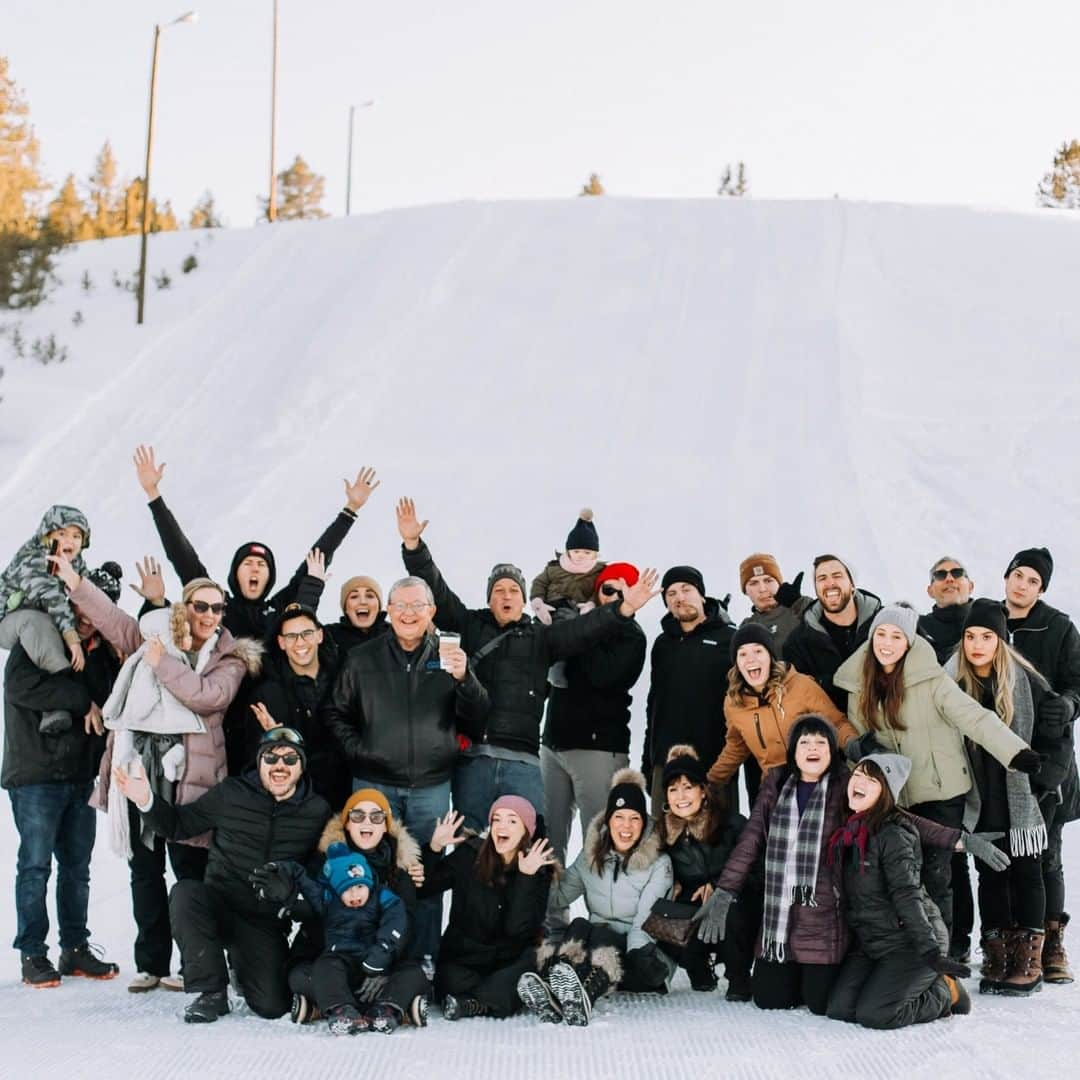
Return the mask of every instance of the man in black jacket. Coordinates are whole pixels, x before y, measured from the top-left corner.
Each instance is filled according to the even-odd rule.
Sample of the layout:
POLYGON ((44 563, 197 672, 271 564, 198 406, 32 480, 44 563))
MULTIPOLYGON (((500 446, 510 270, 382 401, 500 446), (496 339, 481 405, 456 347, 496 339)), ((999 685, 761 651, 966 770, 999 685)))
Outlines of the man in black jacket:
POLYGON ((226 949, 248 1005, 258 1015, 272 1019, 287 1012, 291 1001, 285 970, 291 921, 280 907, 260 897, 252 885, 252 873, 267 863, 289 860, 304 863, 314 852, 331 812, 327 803, 313 791, 306 777, 303 738, 289 728, 277 727, 266 733, 258 749, 257 764, 241 777, 229 777, 190 804, 174 805, 154 797, 144 775, 129 775, 118 767, 113 776, 120 791, 139 809, 155 832, 177 841, 213 831, 204 881, 179 880, 170 893, 170 918, 182 957, 186 990, 200 995, 185 1010, 186 1022, 212 1022, 228 1012, 226 949))
POLYGON ((881 605, 880 599, 870 592, 855 588, 852 575, 846 563, 834 554, 824 554, 815 558, 813 565, 816 600, 803 615, 802 621, 788 637, 783 648, 783 658, 800 672, 815 679, 842 712, 846 712, 847 693, 833 685, 833 678, 838 668, 867 639, 871 622, 881 605))
MULTIPOLYGON (((23 982, 36 987, 58 986, 62 975, 83 975, 100 979, 114 978, 119 968, 101 960, 89 950, 87 920, 90 884, 90 864, 96 833, 96 813, 88 804, 105 744, 101 712, 120 667, 119 658, 76 607, 76 626, 86 658, 82 672, 66 670, 51 675, 35 665, 19 644, 10 652, 4 675, 4 748, 0 785, 8 791, 20 840, 15 883, 16 936, 14 946, 20 951, 23 982), (48 915, 46 905, 47 886, 54 857, 57 864, 56 904, 61 952, 58 971, 47 956, 48 915), (57 734, 43 734, 39 729, 42 712, 65 709, 76 720, 69 729, 57 734)), ((86 575, 115 600, 119 599, 120 581, 102 568, 86 575)))
POLYGON ((545 625, 525 614, 526 588, 521 570, 509 563, 497 563, 488 577, 486 609, 469 609, 448 586, 421 536, 428 521, 418 522, 412 499, 402 498, 397 505, 398 530, 403 542, 403 559, 408 572, 424 580, 432 590, 436 606, 435 623, 441 630, 457 633, 491 699, 484 723, 466 731, 472 740, 455 767, 453 781, 454 807, 464 816, 466 826, 480 832, 486 825, 489 807, 501 794, 521 795, 543 814, 544 790, 539 761, 540 723, 548 690, 547 674, 552 662, 581 654, 597 643, 620 635, 622 625, 655 594, 656 572, 645 569, 636 585, 624 588, 621 602, 602 606, 585 615, 545 625))
MULTIPOLYGON (((652 645, 650 684, 646 708, 647 719, 642 764, 643 775, 649 778, 654 818, 662 820, 661 809, 665 801, 662 774, 670 747, 679 744, 693 745, 702 761, 715 761, 723 748, 726 732, 723 707, 730 661, 730 644, 735 628, 723 605, 707 595, 702 573, 694 566, 672 566, 663 576, 661 586, 663 599, 668 611, 661 621, 661 632, 652 645)), ((731 783, 731 796, 737 801, 737 786, 731 783)))
MULTIPOLYGON (((1051 554, 1047 548, 1030 548, 1016 553, 1005 571, 1005 599, 1008 629, 1012 644, 1043 676, 1072 713, 1065 719, 1070 735, 1080 706, 1080 634, 1068 615, 1046 604, 1041 598, 1049 585, 1054 566, 1051 554)), ((1070 917, 1065 910, 1065 884, 1062 861, 1063 825, 1080 817, 1080 794, 1075 757, 1060 789, 1039 800, 1048 832, 1048 845, 1041 856, 1046 900, 1046 922, 1043 955, 1043 977, 1047 983, 1072 983, 1073 977, 1068 963, 1063 934, 1070 917)))
POLYGON ((937 560, 931 568, 927 593, 935 603, 930 612, 918 618, 917 630, 933 647, 939 663, 944 665, 961 640, 964 623, 969 612, 974 585, 961 562, 950 556, 943 556, 937 560))

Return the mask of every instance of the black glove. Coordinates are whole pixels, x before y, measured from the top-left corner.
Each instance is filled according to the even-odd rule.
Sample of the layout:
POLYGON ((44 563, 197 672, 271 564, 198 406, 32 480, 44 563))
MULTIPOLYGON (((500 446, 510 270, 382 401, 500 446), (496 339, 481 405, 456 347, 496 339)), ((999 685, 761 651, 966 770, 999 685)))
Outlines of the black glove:
POLYGON ((362 967, 365 973, 371 975, 381 975, 391 964, 391 955, 389 949, 383 944, 377 943, 368 950, 362 961, 362 967))
POLYGON ((877 740, 875 732, 872 730, 855 739, 849 740, 844 749, 845 756, 849 762, 856 763, 869 754, 887 752, 886 748, 877 740))
POLYGON ((971 974, 970 967, 947 956, 940 955, 935 949, 923 955, 925 960, 931 968, 940 974, 947 975, 957 978, 968 978, 971 974))
POLYGON ((258 898, 277 905, 286 906, 296 897, 296 886, 288 869, 273 862, 269 862, 251 871, 248 878, 258 898))
POLYGON ((724 598, 718 601, 720 607, 726 612, 728 611, 732 595, 729 591, 724 598))
POLYGON ((805 573, 801 571, 791 583, 784 583, 780 585, 775 596, 777 603, 783 606, 790 608, 801 598, 801 584, 805 573))
POLYGON ((1039 719, 1041 723, 1058 728, 1062 728, 1072 721, 1074 712, 1072 701, 1058 695, 1047 695, 1039 710, 1039 719))
POLYGON ((1040 772, 1043 763, 1046 759, 1045 755, 1041 755, 1029 748, 1025 748, 1016 754, 1009 764, 1010 769, 1018 770, 1032 776, 1036 775, 1040 772))

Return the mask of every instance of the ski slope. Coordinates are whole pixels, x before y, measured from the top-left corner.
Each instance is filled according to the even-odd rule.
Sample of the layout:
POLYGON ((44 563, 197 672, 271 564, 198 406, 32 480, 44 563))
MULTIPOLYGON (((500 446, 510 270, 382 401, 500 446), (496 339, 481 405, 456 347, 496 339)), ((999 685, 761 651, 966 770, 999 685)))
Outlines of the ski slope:
MULTIPOLYGON (((7 560, 50 502, 73 502, 88 513, 94 534, 88 562, 133 561, 160 549, 130 455, 138 443, 152 443, 167 465, 162 492, 213 573, 225 574, 233 548, 254 536, 275 548, 282 580, 342 504, 341 478, 374 464, 382 480, 335 560, 321 614, 336 619, 338 585, 353 573, 371 573, 386 585, 402 574, 392 502, 407 493, 430 521, 426 538, 452 586, 470 603, 482 605, 488 569, 496 560, 518 562, 530 579, 558 547, 584 504, 593 507, 603 556, 661 567, 689 561, 703 570, 710 593, 737 592, 739 559, 754 550, 774 551, 789 578, 827 549, 850 559, 858 582, 882 596, 927 607, 926 570, 941 553, 955 554, 968 567, 981 595, 1001 595, 1001 572, 1017 548, 1047 544, 1058 562, 1048 600, 1080 614, 1080 495, 1072 481, 1080 383, 1080 220, 1061 214, 823 202, 617 200, 469 203, 393 211, 372 216, 150 239, 150 277, 164 270, 172 285, 150 286, 146 326, 134 326, 134 296, 111 284, 134 270, 137 239, 86 243, 64 255, 50 302, 9 325, 0 343, 0 558, 7 560), (17 321, 27 343, 52 333, 70 351, 66 363, 46 366, 10 355, 10 327, 17 321)), ((95 858, 90 928, 123 968, 121 980, 34 994, 17 983, 17 955, 0 972, 1 1075, 232 1076, 249 1067, 264 1075, 372 1075, 525 1078, 703 1072, 766 1078, 789 1070, 796 1059, 806 1075, 1012 1076, 1031 1065, 1032 1042, 1021 1035, 1036 1017, 1037 1046, 1080 1051, 1074 987, 1048 988, 1031 1002, 976 999, 976 1015, 890 1035, 857 1031, 801 1014, 777 1016, 691 992, 685 982, 667 999, 623 998, 602 1008, 586 1032, 539 1027, 527 1019, 449 1024, 435 1018, 427 1031, 333 1041, 321 1031, 235 1017, 193 1032, 176 1019, 184 999, 160 991, 144 997, 126 994, 133 932, 125 868, 101 841, 95 858)), ((11 896, 16 840, 9 814, 0 814, 0 894, 11 896)), ((1067 868, 1080 889, 1080 841, 1067 834, 1067 868)), ((0 938, 15 935, 11 899, 0 906, 0 938)), ((662 614, 657 600, 641 618, 651 637, 662 614)), ((635 757, 640 739, 644 681, 637 687, 635 757)), ((731 604, 736 619, 749 607, 740 595, 731 604)))

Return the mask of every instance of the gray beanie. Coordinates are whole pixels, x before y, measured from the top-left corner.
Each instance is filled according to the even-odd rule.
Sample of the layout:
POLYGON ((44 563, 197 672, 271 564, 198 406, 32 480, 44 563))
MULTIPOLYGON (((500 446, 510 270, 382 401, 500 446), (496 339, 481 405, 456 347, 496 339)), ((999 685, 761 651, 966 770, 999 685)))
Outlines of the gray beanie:
POLYGON ((913 645, 916 636, 918 613, 910 606, 894 603, 881 608, 872 621, 869 633, 870 638, 879 626, 887 624, 897 626, 905 635, 909 648, 913 645))
POLYGON ((905 756, 886 752, 866 754, 857 764, 861 765, 868 761, 873 761, 881 770, 884 774, 894 801, 898 801, 901 791, 910 775, 912 768, 911 760, 905 756))
POLYGON ((506 579, 514 582, 520 588, 523 598, 527 598, 528 592, 523 573, 518 567, 510 563, 498 563, 492 569, 489 575, 486 592, 488 602, 490 602, 492 592, 496 583, 500 580, 506 579))

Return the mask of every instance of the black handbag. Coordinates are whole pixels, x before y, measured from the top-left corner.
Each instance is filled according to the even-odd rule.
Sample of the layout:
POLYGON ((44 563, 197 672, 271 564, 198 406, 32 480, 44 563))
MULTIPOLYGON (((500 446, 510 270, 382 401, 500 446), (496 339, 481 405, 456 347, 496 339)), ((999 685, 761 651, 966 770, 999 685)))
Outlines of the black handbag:
POLYGON ((666 899, 660 899, 655 902, 650 913, 642 925, 642 929, 657 942, 678 947, 685 947, 694 936, 695 926, 692 921, 693 917, 701 909, 698 905, 666 899))

